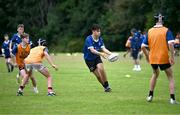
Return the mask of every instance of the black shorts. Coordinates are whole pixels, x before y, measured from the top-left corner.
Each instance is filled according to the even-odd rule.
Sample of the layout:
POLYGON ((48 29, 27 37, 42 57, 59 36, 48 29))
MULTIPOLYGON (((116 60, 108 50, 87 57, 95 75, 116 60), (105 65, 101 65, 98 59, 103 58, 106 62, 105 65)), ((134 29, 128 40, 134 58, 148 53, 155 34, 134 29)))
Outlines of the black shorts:
POLYGON ((19 70, 20 71, 26 68, 23 66, 18 66, 19 70))
POLYGON ((102 63, 102 61, 100 57, 98 57, 94 60, 90 60, 92 61, 86 60, 85 59, 86 64, 88 67, 90 71, 91 72, 95 71, 96 67, 97 69, 97 64, 102 63))
POLYGON ((161 70, 162 71, 167 69, 172 66, 168 63, 169 64, 151 64, 152 68, 155 70, 159 69, 158 68, 158 66, 161 70))

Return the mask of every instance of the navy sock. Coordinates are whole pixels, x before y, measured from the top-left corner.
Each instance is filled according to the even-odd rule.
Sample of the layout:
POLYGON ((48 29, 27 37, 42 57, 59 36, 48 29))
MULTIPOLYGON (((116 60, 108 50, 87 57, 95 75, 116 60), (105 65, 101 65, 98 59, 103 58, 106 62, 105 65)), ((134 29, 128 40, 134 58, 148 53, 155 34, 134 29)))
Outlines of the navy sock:
POLYGON ((52 87, 48 87, 48 89, 52 90, 52 87))
POLYGON ((6 63, 8 71, 9 73, 10 71, 9 63, 7 61, 6 63))
POLYGON ((174 94, 170 94, 170 99, 171 97, 174 101, 175 99, 175 95, 174 94))
POLYGON ((109 87, 108 81, 105 81, 103 87, 105 88, 109 87))
POLYGON ((24 89, 24 86, 22 86, 18 87, 22 90, 24 89))
POLYGON ((153 96, 153 91, 149 91, 149 96, 153 96))

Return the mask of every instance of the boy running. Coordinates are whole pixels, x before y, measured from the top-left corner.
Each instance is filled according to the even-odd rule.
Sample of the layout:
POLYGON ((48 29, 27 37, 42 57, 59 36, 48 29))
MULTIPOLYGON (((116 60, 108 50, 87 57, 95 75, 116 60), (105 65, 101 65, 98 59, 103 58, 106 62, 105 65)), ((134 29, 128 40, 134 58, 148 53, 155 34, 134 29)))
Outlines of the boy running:
POLYGON ((10 44, 9 37, 7 33, 6 35, 5 33, 4 38, 5 39, 2 45, 2 49, 0 50, 2 50, 2 54, 4 55, 7 67, 8 71, 8 72, 12 72, 14 68, 13 64, 11 62, 11 57, 9 48, 10 44))
MULTIPOLYGON (((14 65, 18 67, 19 68, 19 72, 20 74, 23 78, 22 82, 24 82, 25 76, 26 78, 26 73, 25 68, 24 59, 28 56, 30 51, 29 38, 29 34, 27 34, 25 33, 21 35, 22 41, 21 43, 16 46, 18 47, 14 47, 12 52, 13 56, 14 65)), ((32 81, 33 88, 35 93, 38 93, 38 90, 37 90, 35 78, 32 76, 30 78, 32 81)), ((27 81, 26 82, 27 84, 27 81)))
POLYGON ((111 55, 112 54, 109 50, 105 48, 102 37, 100 37, 101 33, 100 26, 95 24, 94 24, 91 29, 92 31, 92 35, 90 35, 86 38, 83 51, 84 53, 84 59, 91 73, 92 71, 94 75, 95 75, 97 79, 104 88, 105 93, 106 92, 110 92, 111 90, 111 89, 108 82, 107 78, 102 61, 100 56, 103 56, 101 57, 106 58, 107 55, 111 55))
POLYGON ((141 47, 146 57, 146 60, 151 64, 153 72, 153 74, 150 81, 150 87, 149 94, 147 98, 147 101, 150 102, 153 100, 155 85, 156 87, 156 82, 158 78, 160 72, 159 71, 159 67, 160 69, 160 70, 165 71, 167 77, 169 81, 170 100, 171 105, 172 104, 176 104, 177 103, 175 97, 175 86, 173 74, 171 66, 175 63, 174 60, 174 48, 173 46, 174 42, 174 38, 171 31, 167 28, 163 26, 163 22, 162 21, 163 17, 160 13, 158 16, 155 16, 156 21, 157 19, 156 25, 148 30, 148 32, 147 36, 143 41, 143 43, 141 47), (149 53, 148 51, 145 47, 149 47, 149 53), (169 54, 169 50, 170 52, 170 57, 169 54))

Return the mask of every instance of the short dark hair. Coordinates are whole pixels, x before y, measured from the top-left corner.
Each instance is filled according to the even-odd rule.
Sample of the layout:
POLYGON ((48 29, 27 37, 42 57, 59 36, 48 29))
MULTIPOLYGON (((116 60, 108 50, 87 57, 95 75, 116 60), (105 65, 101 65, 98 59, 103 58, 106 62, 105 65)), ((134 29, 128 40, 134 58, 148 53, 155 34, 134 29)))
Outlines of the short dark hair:
POLYGON ((18 24, 17 28, 22 27, 24 28, 24 24, 18 24))
POLYGON ((134 28, 132 28, 131 31, 133 33, 137 32, 138 31, 134 28))
POLYGON ((91 28, 92 31, 98 30, 102 28, 97 24, 93 24, 91 28))
POLYGON ((29 37, 29 34, 25 33, 24 32, 21 36, 22 39, 29 37))

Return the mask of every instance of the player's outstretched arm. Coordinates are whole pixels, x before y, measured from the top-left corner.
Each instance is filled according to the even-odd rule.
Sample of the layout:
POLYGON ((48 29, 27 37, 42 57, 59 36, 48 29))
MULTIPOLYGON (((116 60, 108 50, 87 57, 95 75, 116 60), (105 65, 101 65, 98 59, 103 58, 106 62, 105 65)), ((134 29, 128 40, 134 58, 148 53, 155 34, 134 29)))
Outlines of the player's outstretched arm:
POLYGON ((18 66, 16 62, 16 56, 12 54, 11 56, 12 58, 12 62, 15 68, 16 67, 18 66))
POLYGON ((101 56, 106 59, 107 57, 105 53, 101 52, 98 51, 93 48, 90 48, 90 51, 94 54, 101 56))
POLYGON ((17 67, 18 66, 16 62, 16 55, 18 51, 18 48, 16 47, 14 47, 10 55, 11 55, 12 59, 12 62, 15 67, 17 67))
POLYGON ((174 43, 168 43, 169 48, 170 52, 170 59, 169 60, 171 65, 175 64, 174 57, 174 43))
POLYGON ((12 48, 12 40, 10 40, 9 49, 9 50, 11 53, 13 49, 12 48))
POLYGON ((3 47, 1 50, 2 54, 2 56, 5 56, 3 47))
POLYGON ((54 70, 58 70, 58 68, 53 62, 49 54, 47 53, 49 52, 44 51, 45 58, 47 59, 50 65, 54 68, 56 69, 54 70))
POLYGON ((149 55, 148 51, 145 46, 142 45, 141 48, 145 56, 148 63, 149 63, 149 55))
POLYGON ((112 54, 107 48, 103 47, 102 50, 105 54, 110 55, 112 54))

